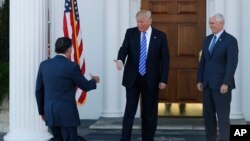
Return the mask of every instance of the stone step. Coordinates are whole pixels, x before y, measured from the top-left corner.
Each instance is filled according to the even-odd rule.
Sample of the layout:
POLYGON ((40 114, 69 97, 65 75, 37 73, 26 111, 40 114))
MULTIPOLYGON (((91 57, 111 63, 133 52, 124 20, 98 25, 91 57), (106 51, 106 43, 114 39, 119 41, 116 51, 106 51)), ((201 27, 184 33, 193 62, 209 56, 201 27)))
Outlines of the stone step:
MULTIPOLYGON (((157 130, 204 130, 203 118, 169 118, 165 117, 167 118, 158 118, 158 123, 157 130)), ((109 129, 122 129, 122 118, 99 118, 94 124, 90 125, 89 129, 104 129, 102 130, 109 129)), ((141 122, 140 118, 136 118, 134 122, 133 129, 140 129, 141 127, 141 122)), ((231 120, 231 124, 241 124, 243 125, 248 123, 244 120, 242 119, 236 120, 231 120)))
MULTIPOLYGON (((167 117, 165 118, 158 118, 158 123, 157 130, 204 130, 203 118, 171 118, 167 117)), ((90 125, 89 128, 90 129, 103 129, 101 130, 110 129, 122 129, 122 118, 99 118, 95 123, 90 125)), ((9 129, 9 113, 7 112, 1 112, 0 115, 0 132, 6 133, 9 129)), ((241 119, 236 119, 238 120, 231 120, 231 124, 244 125, 248 124, 247 123, 245 120, 241 119)), ((136 118, 134 122, 133 129, 140 129, 141 127, 141 122, 140 118, 136 118)))

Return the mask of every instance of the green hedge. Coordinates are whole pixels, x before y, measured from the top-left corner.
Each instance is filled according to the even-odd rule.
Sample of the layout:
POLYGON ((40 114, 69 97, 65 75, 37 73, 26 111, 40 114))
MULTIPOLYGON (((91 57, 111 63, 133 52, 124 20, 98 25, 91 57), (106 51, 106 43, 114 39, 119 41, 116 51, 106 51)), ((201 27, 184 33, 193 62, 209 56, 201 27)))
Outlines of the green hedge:
POLYGON ((9 63, 5 62, 4 63, 0 63, 0 81, 1 79, 0 84, 0 106, 3 100, 8 94, 9 92, 8 93, 9 89, 9 63))
POLYGON ((0 62, 8 62, 9 60, 9 0, 5 0, 3 4, 3 7, 0 7, 0 62))
POLYGON ((9 94, 9 0, 5 0, 2 7, 0 7, 0 105, 5 97, 9 94))
POLYGON ((9 0, 4 0, 3 6, 1 7, 0 8, 0 62, 9 62, 9 0))

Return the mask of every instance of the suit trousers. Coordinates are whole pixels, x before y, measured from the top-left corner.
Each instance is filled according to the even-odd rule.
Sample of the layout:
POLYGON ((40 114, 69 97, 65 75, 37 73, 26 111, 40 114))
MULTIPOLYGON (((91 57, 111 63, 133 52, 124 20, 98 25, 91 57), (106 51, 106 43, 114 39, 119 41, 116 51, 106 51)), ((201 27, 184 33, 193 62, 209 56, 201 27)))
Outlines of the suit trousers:
POLYGON ((204 89, 203 100, 203 113, 205 126, 206 134, 206 141, 216 141, 217 138, 224 141, 229 141, 230 133, 230 121, 229 116, 230 112, 231 94, 231 90, 230 90, 225 94, 221 94, 219 89, 212 89, 208 87, 204 89), (219 137, 217 137, 217 125, 219 128, 219 137))
POLYGON ((122 132, 121 141, 129 141, 131 140, 131 136, 132 128, 135 116, 137 110, 138 102, 141 95, 141 117, 142 121, 141 125, 142 137, 142 141, 153 141, 157 125, 157 121, 158 101, 158 88, 152 89, 151 89, 147 86, 146 75, 142 76, 138 74, 136 82, 134 86, 130 88, 126 88, 126 104, 124 116, 123 121, 123 125, 122 132))
POLYGON ((54 141, 77 141, 77 127, 59 127, 51 126, 50 129, 54 138, 54 141))

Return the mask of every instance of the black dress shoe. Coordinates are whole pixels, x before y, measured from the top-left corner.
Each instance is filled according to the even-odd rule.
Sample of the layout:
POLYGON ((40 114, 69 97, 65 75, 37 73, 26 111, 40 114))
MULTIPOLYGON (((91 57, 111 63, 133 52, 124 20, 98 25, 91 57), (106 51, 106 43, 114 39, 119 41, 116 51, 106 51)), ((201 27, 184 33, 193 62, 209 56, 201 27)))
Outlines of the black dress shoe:
POLYGON ((80 136, 78 136, 77 141, 88 141, 86 139, 80 136))
POLYGON ((55 141, 54 138, 52 138, 48 141, 55 141))
MULTIPOLYGON (((77 139, 77 141, 88 141, 86 139, 80 136, 78 136, 77 139)), ((57 141, 53 138, 52 138, 48 141, 57 141)))

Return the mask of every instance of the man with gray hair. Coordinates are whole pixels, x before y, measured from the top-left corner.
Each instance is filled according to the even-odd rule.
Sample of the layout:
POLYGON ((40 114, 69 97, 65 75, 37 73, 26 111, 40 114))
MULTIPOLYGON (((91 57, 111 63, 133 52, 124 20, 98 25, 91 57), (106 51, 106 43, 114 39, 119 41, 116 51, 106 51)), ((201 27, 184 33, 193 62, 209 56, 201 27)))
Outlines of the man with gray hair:
POLYGON ((151 26, 152 21, 151 16, 151 12, 147 10, 140 10, 136 15, 137 27, 131 28, 127 30, 123 43, 119 50, 117 60, 114 60, 116 64, 117 69, 120 70, 124 69, 123 79, 122 83, 126 88, 126 106, 123 121, 123 125, 122 132, 121 141, 131 141, 131 136, 132 128, 139 100, 141 96, 141 99, 142 137, 142 141, 153 141, 156 129, 157 123, 158 101, 158 94, 160 89, 164 89, 167 85, 169 65, 169 58, 168 45, 166 35, 162 32, 156 29, 151 26))
POLYGON ((217 14, 209 18, 209 24, 212 34, 205 38, 202 53, 201 59, 199 63, 198 72, 198 81, 197 86, 198 90, 203 92, 203 112, 205 125, 206 135, 206 141, 216 141, 218 137, 218 141, 229 141, 230 133, 230 118, 229 120, 231 97, 231 92, 235 87, 234 75, 237 67, 238 59, 238 46, 237 39, 231 35, 227 33, 224 29, 224 16, 221 14, 217 14), (217 123, 219 128, 219 135, 217 138, 217 123))

